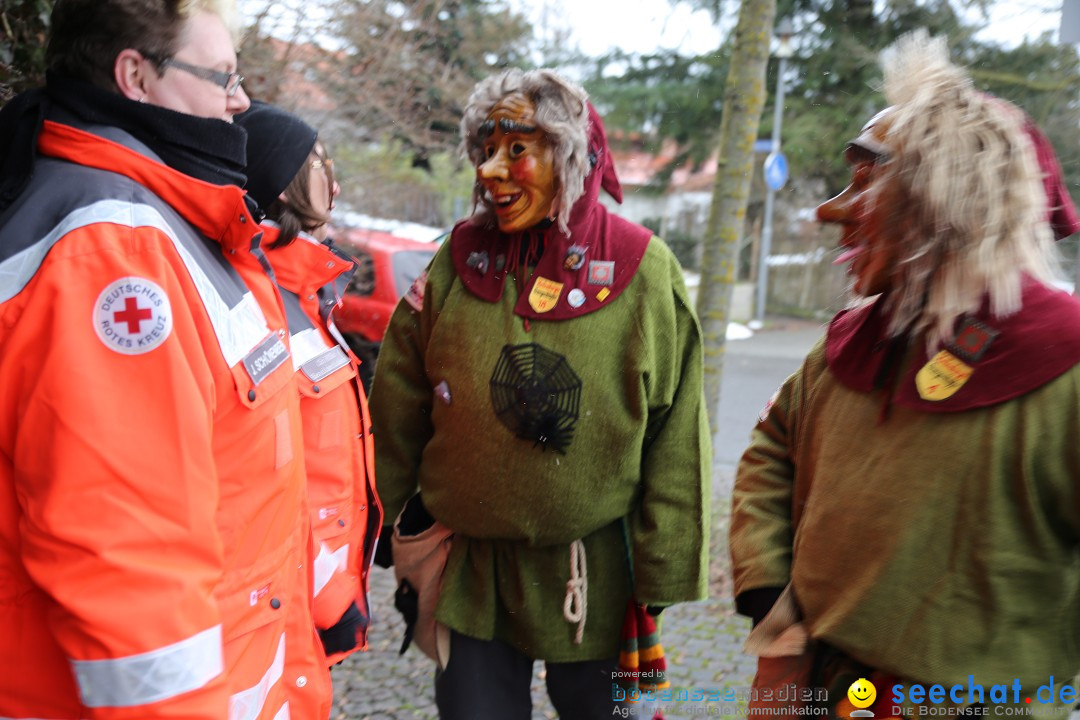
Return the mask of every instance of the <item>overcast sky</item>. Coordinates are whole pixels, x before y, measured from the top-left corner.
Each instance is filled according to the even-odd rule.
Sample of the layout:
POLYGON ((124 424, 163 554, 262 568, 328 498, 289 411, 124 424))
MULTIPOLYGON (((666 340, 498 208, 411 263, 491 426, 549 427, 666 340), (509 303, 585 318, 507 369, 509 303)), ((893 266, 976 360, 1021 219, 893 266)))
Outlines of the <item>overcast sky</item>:
MULTIPOLYGON (((667 0, 509 0, 529 17, 538 33, 544 33, 545 23, 553 29, 564 27, 570 28, 574 40, 587 55, 600 55, 616 47, 628 52, 647 53, 662 49, 680 48, 684 54, 706 53, 718 47, 722 39, 720 30, 705 11, 696 11, 686 2, 673 4, 667 0)), ((989 26, 982 37, 1013 45, 1024 37, 1034 38, 1047 30, 1057 30, 1060 23, 1062 0, 999 0, 994 3, 989 26)), ((728 0, 729 16, 726 22, 734 25, 738 4, 736 0, 728 0)))
MULTIPOLYGON (((705 10, 694 11, 687 2, 674 5, 667 0, 509 0, 530 19, 538 35, 545 37, 555 30, 569 27, 573 40, 586 55, 597 56, 616 48, 635 53, 650 53, 660 49, 681 49, 684 54, 700 54, 718 48, 722 39, 720 30, 705 10)), ((731 7, 736 7, 735 0, 730 0, 731 7)))
MULTIPOLYGON (((686 2, 671 3, 667 0, 508 0, 528 17, 538 33, 546 36, 559 29, 570 29, 572 39, 587 55, 600 55, 616 47, 628 52, 649 53, 661 49, 679 48, 684 54, 705 53, 718 47, 722 39, 720 30, 705 11, 696 11, 686 2)), ((1060 23, 1062 0, 996 0, 990 19, 991 23, 983 37, 1012 45, 1025 37, 1033 38, 1047 30, 1056 31, 1060 23)), ((290 18, 282 24, 287 27, 293 26, 295 15, 284 8, 298 4, 307 23, 317 25, 321 20, 317 1, 301 0, 241 0, 240 5, 248 20, 269 3, 290 18)), ((729 16, 724 22, 734 25, 738 4, 737 0, 728 0, 729 16)))

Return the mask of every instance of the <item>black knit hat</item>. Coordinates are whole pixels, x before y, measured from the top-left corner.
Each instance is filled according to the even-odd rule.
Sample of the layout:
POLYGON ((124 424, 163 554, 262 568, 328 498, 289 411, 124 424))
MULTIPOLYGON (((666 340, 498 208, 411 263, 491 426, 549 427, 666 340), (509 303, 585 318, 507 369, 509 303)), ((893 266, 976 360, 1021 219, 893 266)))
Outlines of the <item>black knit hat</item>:
POLYGON ((317 134, 316 130, 296 116, 271 104, 254 100, 249 110, 235 117, 233 121, 247 131, 247 192, 264 211, 277 199, 303 167, 316 141, 317 134))

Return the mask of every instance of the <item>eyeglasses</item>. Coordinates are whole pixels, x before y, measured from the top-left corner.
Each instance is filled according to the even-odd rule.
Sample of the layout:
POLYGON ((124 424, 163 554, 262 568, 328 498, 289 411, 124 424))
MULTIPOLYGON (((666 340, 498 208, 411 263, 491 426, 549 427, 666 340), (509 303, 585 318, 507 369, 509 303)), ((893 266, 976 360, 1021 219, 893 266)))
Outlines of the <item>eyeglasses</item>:
POLYGON ((309 163, 310 168, 314 170, 323 170, 328 182, 332 188, 334 181, 334 163, 332 158, 326 155, 320 155, 317 151, 313 150, 312 155, 316 156, 309 163))
POLYGON ((319 154, 316 150, 312 150, 312 155, 316 156, 309 164, 310 168, 314 170, 323 170, 328 184, 330 201, 330 207, 333 207, 335 181, 333 167, 334 163, 332 158, 328 156, 319 154))
POLYGON ((228 97, 233 97, 239 90, 245 78, 241 75, 234 72, 230 73, 194 65, 171 58, 163 58, 143 51, 142 55, 162 68, 171 66, 195 76, 212 82, 225 90, 228 97))

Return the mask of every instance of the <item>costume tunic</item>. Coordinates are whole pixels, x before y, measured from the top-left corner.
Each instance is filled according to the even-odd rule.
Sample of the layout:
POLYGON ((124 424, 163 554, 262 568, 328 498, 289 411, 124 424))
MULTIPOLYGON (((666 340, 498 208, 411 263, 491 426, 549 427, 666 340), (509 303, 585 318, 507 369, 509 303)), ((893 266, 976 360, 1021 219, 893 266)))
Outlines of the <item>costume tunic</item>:
POLYGON ((872 307, 837 317, 827 339, 813 349, 800 369, 786 382, 753 435, 739 468, 734 491, 731 536, 735 593, 791 584, 811 636, 880 671, 924 683, 952 683, 1012 684, 1017 677, 1025 689, 1071 679, 1080 666, 1080 555, 1077 540, 1080 535, 1080 412, 1080 367, 1075 362, 1080 310, 1072 297, 1029 283, 1022 312, 1004 324, 984 358, 971 362, 972 374, 948 401, 959 405, 934 410, 914 392, 914 374, 928 362, 923 339, 897 345, 896 382, 890 394, 864 386, 855 376, 874 376, 889 351, 872 307), (1000 396, 995 388, 1026 381, 1000 396), (1057 367, 1038 375, 1051 356, 1057 367), (841 325, 854 332, 839 339, 841 325))
MULTIPOLYGON (((451 258, 454 236, 431 261, 419 312, 403 300, 394 314, 382 348, 372 393, 379 493, 388 518, 394 518, 419 486, 430 514, 456 532, 437 610, 438 619, 458 632, 481 639, 500 638, 531 657, 562 663, 616 657, 621 622, 631 590, 623 518, 627 518, 636 582, 633 592, 639 602, 661 606, 705 597, 710 483, 710 443, 702 394, 701 332, 688 301, 678 262, 659 238, 648 240, 636 272, 620 294, 601 309, 557 322, 515 315, 518 293, 512 277, 492 303, 467 290, 451 258), (515 435, 495 414, 490 382, 504 347, 534 344, 561 356, 580 380, 579 414, 564 452, 515 435), (563 603, 570 574, 570 543, 583 539, 587 561, 587 616, 581 645, 574 644, 576 626, 563 620, 563 603)), ((546 248, 561 260, 570 241, 550 229, 546 248)), ((591 296, 605 287, 584 285, 591 296)), ((524 238, 505 238, 508 248, 524 238)))

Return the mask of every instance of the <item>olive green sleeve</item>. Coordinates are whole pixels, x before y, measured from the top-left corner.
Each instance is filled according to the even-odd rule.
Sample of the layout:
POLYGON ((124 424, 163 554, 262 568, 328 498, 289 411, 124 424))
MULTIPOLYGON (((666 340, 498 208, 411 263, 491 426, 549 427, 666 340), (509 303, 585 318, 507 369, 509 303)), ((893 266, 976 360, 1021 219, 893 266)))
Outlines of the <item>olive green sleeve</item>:
POLYGON ((711 442, 703 393, 703 351, 700 327, 689 302, 681 271, 675 257, 655 237, 639 272, 651 279, 644 291, 649 298, 639 320, 642 349, 651 359, 645 387, 649 406, 642 461, 642 493, 637 511, 633 514, 630 525, 635 577, 635 595, 638 602, 659 606, 702 599, 707 596, 711 492, 711 442))
POLYGON ((385 334, 377 363, 369 402, 374 428, 376 488, 385 513, 385 524, 392 524, 406 502, 417 491, 417 473, 424 448, 432 436, 431 410, 434 390, 430 384, 424 367, 428 340, 442 300, 453 277, 448 243, 444 243, 421 279, 424 289, 422 310, 418 311, 405 299, 399 301, 385 334))
POLYGON ((790 579, 794 523, 792 511, 795 498, 795 468, 793 456, 800 412, 807 388, 824 367, 824 343, 823 339, 810 353, 800 369, 785 381, 767 407, 751 435, 751 440, 739 463, 732 495, 732 508, 729 540, 735 595, 754 589, 785 586, 790 579))

